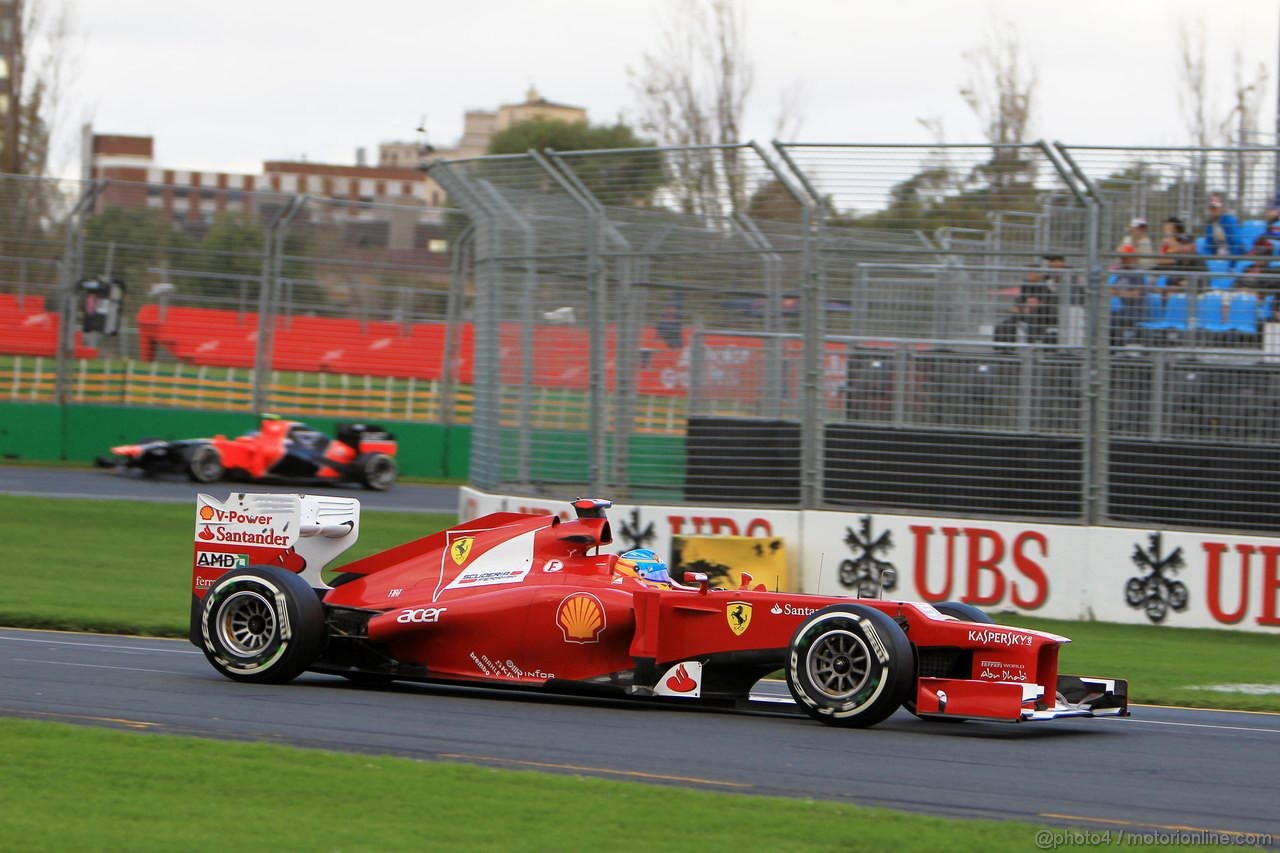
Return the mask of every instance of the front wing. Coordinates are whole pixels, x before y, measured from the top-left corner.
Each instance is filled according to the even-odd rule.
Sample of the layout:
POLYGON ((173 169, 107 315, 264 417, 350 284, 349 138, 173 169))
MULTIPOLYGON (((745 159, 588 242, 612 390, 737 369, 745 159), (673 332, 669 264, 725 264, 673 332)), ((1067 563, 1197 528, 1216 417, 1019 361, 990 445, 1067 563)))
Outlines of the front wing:
POLYGON ((1059 674, 1055 696, 1047 697, 1042 686, 1034 683, 1008 682, 938 678, 919 678, 915 712, 921 717, 983 719, 1017 722, 1046 720, 1069 717, 1128 716, 1127 680, 1059 674))

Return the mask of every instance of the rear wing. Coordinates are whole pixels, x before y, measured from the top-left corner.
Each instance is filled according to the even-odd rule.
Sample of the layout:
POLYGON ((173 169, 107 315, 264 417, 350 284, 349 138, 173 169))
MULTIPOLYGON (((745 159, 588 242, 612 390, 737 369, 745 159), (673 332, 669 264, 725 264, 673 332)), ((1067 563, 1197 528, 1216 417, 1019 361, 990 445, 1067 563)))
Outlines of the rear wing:
POLYGON ((226 571, 251 565, 267 565, 285 568, 298 574, 314 588, 327 589, 320 573, 326 566, 357 542, 359 531, 359 501, 353 498, 301 495, 239 493, 230 495, 224 502, 203 493, 197 496, 193 556, 193 592, 200 597, 226 571))

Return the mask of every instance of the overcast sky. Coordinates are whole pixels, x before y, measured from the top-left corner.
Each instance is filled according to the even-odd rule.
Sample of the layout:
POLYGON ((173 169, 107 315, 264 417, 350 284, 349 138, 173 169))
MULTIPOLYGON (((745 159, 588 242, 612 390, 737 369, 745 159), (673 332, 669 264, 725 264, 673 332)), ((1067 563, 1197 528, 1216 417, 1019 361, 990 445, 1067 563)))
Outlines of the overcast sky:
MULTIPOLYGON (((425 114, 431 143, 449 146, 461 135, 463 111, 520 101, 531 83, 548 99, 587 107, 593 123, 635 118, 638 109, 627 71, 657 46, 666 0, 360 0, 71 0, 82 46, 61 122, 67 129, 89 120, 99 133, 154 135, 157 159, 165 166, 255 172, 267 158, 353 164, 358 146, 375 158, 379 141, 416 138, 415 129, 425 114)), ((782 91, 800 85, 803 123, 795 138, 823 142, 931 141, 919 117, 941 118, 949 142, 982 141, 977 122, 957 92, 968 74, 964 54, 981 45, 997 16, 1015 25, 1038 76, 1033 136, 1079 143, 1182 144, 1190 140, 1178 106, 1178 22, 1183 19, 1206 33, 1208 72, 1220 115, 1227 113, 1237 47, 1251 72, 1262 62, 1269 74, 1261 127, 1274 131, 1277 57, 1280 52, 1280 2, 1270 0, 743 0, 756 83, 748 106, 747 136, 765 141, 771 138, 782 91)), ((65 145, 59 160, 74 169, 75 154, 65 145)))

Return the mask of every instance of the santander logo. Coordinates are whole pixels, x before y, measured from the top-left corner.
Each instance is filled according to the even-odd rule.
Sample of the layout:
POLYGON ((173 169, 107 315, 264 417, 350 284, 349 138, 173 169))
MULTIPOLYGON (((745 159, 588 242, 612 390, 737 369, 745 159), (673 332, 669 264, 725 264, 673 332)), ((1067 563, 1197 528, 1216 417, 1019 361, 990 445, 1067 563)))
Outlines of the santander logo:
POLYGON ((666 680, 666 685, 668 689, 678 693, 687 693, 692 691, 697 688, 697 683, 688 673, 684 665, 682 664, 677 667, 676 672, 666 680))

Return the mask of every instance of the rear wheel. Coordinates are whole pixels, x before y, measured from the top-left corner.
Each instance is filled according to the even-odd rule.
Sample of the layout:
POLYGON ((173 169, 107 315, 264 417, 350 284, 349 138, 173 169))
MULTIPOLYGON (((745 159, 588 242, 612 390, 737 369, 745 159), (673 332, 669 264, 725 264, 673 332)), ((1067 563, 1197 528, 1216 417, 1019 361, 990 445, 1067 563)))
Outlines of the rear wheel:
POLYGON ((203 483, 214 483, 219 481, 225 476, 226 470, 217 448, 212 445, 206 444, 195 447, 191 452, 188 458, 187 471, 188 475, 193 481, 203 483))
POLYGON ((865 605, 839 604, 819 610, 807 619, 796 632, 790 644, 786 673, 788 687, 797 704, 814 719, 829 725, 852 727, 867 727, 883 721, 907 700, 913 681, 912 653, 906 635, 894 620, 877 609, 865 605))
POLYGON ((379 453, 372 453, 364 457, 360 467, 361 484, 367 489, 380 491, 388 489, 394 484, 398 471, 396 464, 393 458, 385 454, 379 453))
POLYGON ((199 611, 202 647, 206 657, 218 672, 233 680, 260 683, 281 683, 291 680, 308 668, 319 653, 325 641, 325 621, 323 608, 314 590, 300 576, 276 567, 249 567, 232 571, 219 578, 203 599, 199 611))

